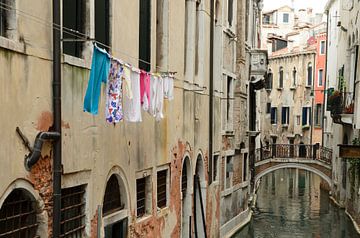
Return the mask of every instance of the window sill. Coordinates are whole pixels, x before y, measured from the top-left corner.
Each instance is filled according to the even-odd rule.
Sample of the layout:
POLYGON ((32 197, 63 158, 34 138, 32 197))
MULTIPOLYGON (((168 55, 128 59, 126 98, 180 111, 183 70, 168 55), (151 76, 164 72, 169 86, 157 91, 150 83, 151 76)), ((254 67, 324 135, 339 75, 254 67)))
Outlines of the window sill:
POLYGON ((304 130, 306 130, 310 129, 310 125, 306 125, 302 126, 303 131, 304 130))
POLYGON ((305 88, 307 89, 311 89, 313 87, 310 85, 306 85, 305 88))
POLYGON ((225 190, 221 192, 221 196, 224 197, 226 197, 232 194, 233 192, 233 187, 228 188, 224 189, 225 190))
POLYGON ((270 88, 266 89, 267 92, 271 92, 272 90, 273 89, 268 89, 270 88))
POLYGON ((25 47, 24 43, 21 43, 5 37, 0 36, 0 48, 4 48, 15 52, 25 54, 25 47))
POLYGON ((86 61, 85 59, 80 58, 65 54, 63 54, 63 62, 70 65, 86 69, 91 69, 90 61, 86 61))
POLYGON ((278 87, 278 88, 276 89, 280 91, 284 89, 282 87, 278 87))
POLYGON ((136 220, 137 223, 140 223, 145 221, 151 218, 153 216, 150 214, 146 214, 140 217, 137 217, 136 220))
POLYGON ((290 89, 291 90, 296 90, 296 87, 295 86, 291 86, 290 89))
POLYGON ((284 128, 288 128, 290 126, 287 124, 282 124, 283 129, 284 128))
POLYGON ((167 206, 163 208, 157 208, 157 215, 160 217, 168 215, 169 211, 169 207, 167 206))

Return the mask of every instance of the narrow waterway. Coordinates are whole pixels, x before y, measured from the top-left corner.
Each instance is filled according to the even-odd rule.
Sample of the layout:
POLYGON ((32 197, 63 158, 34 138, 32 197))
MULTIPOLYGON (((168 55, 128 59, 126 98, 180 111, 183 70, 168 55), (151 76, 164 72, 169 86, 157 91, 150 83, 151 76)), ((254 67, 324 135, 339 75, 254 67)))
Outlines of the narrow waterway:
POLYGON ((325 182, 321 183, 321 178, 314 174, 306 171, 295 169, 282 169, 266 175, 262 180, 257 193, 257 203, 252 221, 234 236, 234 238, 266 238, 270 237, 283 238, 295 238, 299 237, 312 238, 358 238, 360 237, 355 230, 351 221, 346 215, 344 211, 334 206, 328 196, 328 192, 323 189, 325 182))

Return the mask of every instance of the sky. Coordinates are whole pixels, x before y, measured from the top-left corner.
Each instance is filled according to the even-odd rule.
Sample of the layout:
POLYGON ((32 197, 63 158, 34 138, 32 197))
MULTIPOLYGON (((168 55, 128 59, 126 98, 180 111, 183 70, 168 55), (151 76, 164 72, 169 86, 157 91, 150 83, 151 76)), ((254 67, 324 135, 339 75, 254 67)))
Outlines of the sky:
MULTIPOLYGON (((294 5, 295 9, 308 8, 308 7, 313 8, 315 12, 322 13, 324 12, 324 7, 328 0, 294 0, 294 5)), ((275 9, 284 5, 287 5, 292 6, 292 0, 264 0, 264 9, 265 11, 275 9)))

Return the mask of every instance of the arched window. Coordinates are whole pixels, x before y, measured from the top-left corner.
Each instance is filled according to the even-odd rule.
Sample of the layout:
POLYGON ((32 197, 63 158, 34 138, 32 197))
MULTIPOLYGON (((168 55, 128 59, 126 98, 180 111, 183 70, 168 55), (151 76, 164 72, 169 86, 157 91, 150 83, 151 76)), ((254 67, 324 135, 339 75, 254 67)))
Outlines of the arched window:
POLYGON ((282 65, 279 69, 279 88, 283 88, 283 81, 284 75, 283 68, 282 65))
POLYGON ((307 86, 312 86, 313 71, 312 67, 312 63, 310 62, 308 63, 307 72, 307 86))
POLYGON ((124 208, 124 204, 121 201, 121 197, 119 184, 116 175, 112 175, 108 181, 106 187, 104 198, 103 207, 103 216, 113 213, 124 208))
POLYGON ((293 68, 292 76, 293 80, 292 79, 293 83, 293 86, 296 86, 296 82, 297 72, 296 67, 293 68))
POLYGON ((14 189, 5 200, 1 207, 0 212, 0 237, 21 237, 28 238, 36 237, 36 234, 38 225, 37 218, 37 214, 35 206, 36 203, 33 199, 29 193, 22 189, 14 189))

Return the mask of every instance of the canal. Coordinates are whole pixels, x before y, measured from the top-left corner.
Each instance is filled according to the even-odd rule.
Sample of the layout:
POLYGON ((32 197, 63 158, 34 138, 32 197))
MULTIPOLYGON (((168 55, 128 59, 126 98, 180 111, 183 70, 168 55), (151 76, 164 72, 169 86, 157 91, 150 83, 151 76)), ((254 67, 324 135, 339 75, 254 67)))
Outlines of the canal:
POLYGON ((299 237, 314 238, 360 238, 351 221, 347 216, 344 211, 336 207, 331 201, 323 183, 320 177, 312 173, 306 171, 295 169, 281 169, 273 172, 262 178, 257 194, 257 202, 252 221, 235 235, 233 238, 266 238, 270 237, 283 238, 295 238, 299 237))

